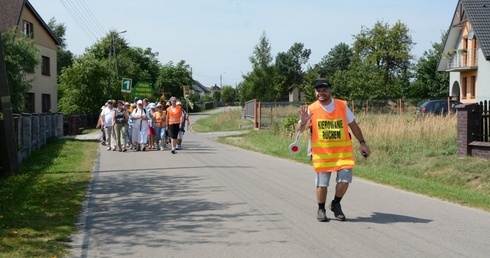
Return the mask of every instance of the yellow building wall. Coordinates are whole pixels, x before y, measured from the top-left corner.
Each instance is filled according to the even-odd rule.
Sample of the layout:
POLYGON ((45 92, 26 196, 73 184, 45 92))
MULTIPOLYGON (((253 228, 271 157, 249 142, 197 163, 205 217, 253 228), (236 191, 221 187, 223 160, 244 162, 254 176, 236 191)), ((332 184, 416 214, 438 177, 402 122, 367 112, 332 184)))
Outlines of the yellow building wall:
POLYGON ((35 103, 34 102, 35 113, 42 113, 42 94, 50 94, 50 102, 51 112, 58 112, 57 103, 57 44, 29 8, 24 8, 18 28, 18 33, 23 34, 23 28, 24 20, 33 24, 33 35, 35 44, 39 50, 39 60, 42 60, 42 56, 49 57, 50 61, 50 75, 43 75, 41 72, 41 64, 35 67, 34 73, 27 74, 27 79, 32 80, 31 84, 32 86, 30 92, 34 93, 35 103))

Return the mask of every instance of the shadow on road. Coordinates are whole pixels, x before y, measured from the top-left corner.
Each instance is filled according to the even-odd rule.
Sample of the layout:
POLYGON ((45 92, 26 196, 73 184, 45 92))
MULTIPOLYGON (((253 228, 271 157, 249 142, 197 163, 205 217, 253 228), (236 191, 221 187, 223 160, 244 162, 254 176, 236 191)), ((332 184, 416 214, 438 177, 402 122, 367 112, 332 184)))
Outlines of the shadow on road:
POLYGON ((402 223, 428 223, 434 221, 432 220, 424 219, 413 217, 401 215, 385 213, 376 212, 372 212, 374 213, 369 217, 361 217, 350 219, 347 221, 354 222, 367 222, 381 224, 402 223))

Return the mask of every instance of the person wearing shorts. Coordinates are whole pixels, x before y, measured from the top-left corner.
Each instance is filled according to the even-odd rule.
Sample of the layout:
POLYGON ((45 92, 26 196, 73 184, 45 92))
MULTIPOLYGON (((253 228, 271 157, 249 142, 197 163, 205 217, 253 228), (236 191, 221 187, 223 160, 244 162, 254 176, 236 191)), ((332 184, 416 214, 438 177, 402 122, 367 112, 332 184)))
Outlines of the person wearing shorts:
POLYGON ((166 115, 167 119, 166 118, 166 123, 168 127, 169 135, 171 139, 172 150, 171 151, 172 154, 176 154, 176 146, 178 134, 180 130, 180 125, 182 124, 183 118, 182 107, 177 105, 177 100, 175 97, 171 97, 170 100, 171 105, 167 109, 166 115))
POLYGON ((361 130, 355 120, 355 117, 344 101, 332 98, 331 93, 332 89, 329 83, 326 79, 317 79, 315 86, 316 101, 310 105, 303 105, 299 108, 300 120, 295 128, 301 132, 309 125, 311 134, 309 152, 316 175, 316 194, 318 206, 317 217, 317 221, 324 222, 330 221, 326 215, 326 210, 325 206, 327 197, 327 190, 332 173, 336 173, 336 181, 335 196, 329 206, 330 210, 334 213, 335 218, 340 221, 345 221, 346 218, 341 208, 340 203, 352 181, 354 162, 354 156, 352 142, 349 132, 349 128, 357 139, 359 140, 361 151, 364 157, 368 157, 371 153, 365 141, 361 130))
POLYGON ((163 105, 159 102, 156 106, 157 111, 154 113, 153 118, 153 126, 155 129, 156 135, 157 149, 161 151, 163 151, 165 147, 166 127, 166 112, 167 111, 163 110, 163 105))
MULTIPOLYGON (((190 126, 190 122, 188 113, 186 112, 184 108, 182 108, 183 118, 182 124, 180 125, 179 132, 177 137, 176 146, 176 150, 182 150, 182 144, 183 138, 185 131, 185 125, 187 121, 187 126, 190 126)), ((179 101, 177 101, 177 105, 182 107, 182 103, 179 101)))

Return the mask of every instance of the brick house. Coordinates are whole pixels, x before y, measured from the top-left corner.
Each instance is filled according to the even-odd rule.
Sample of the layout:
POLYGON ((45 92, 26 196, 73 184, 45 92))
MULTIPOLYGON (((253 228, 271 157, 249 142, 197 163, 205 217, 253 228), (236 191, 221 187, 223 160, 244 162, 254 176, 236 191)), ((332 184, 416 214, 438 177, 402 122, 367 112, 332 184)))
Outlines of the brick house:
POLYGON ((14 28, 17 30, 17 35, 27 35, 33 39, 39 51, 41 61, 39 66, 35 67, 33 72, 28 72, 26 78, 31 81, 32 88, 27 95, 27 104, 26 108, 28 112, 35 113, 57 112, 57 49, 59 42, 53 33, 28 0, 0 0, 0 32, 14 28))

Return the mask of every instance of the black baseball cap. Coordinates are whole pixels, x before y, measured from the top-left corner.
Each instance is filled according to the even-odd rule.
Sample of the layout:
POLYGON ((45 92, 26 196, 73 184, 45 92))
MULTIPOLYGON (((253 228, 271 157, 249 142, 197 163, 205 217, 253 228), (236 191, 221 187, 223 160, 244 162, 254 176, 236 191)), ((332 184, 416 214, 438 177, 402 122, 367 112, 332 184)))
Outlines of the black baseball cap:
POLYGON ((317 79, 315 84, 315 88, 331 88, 331 86, 329 82, 325 79, 324 78, 320 78, 318 79, 317 79))

